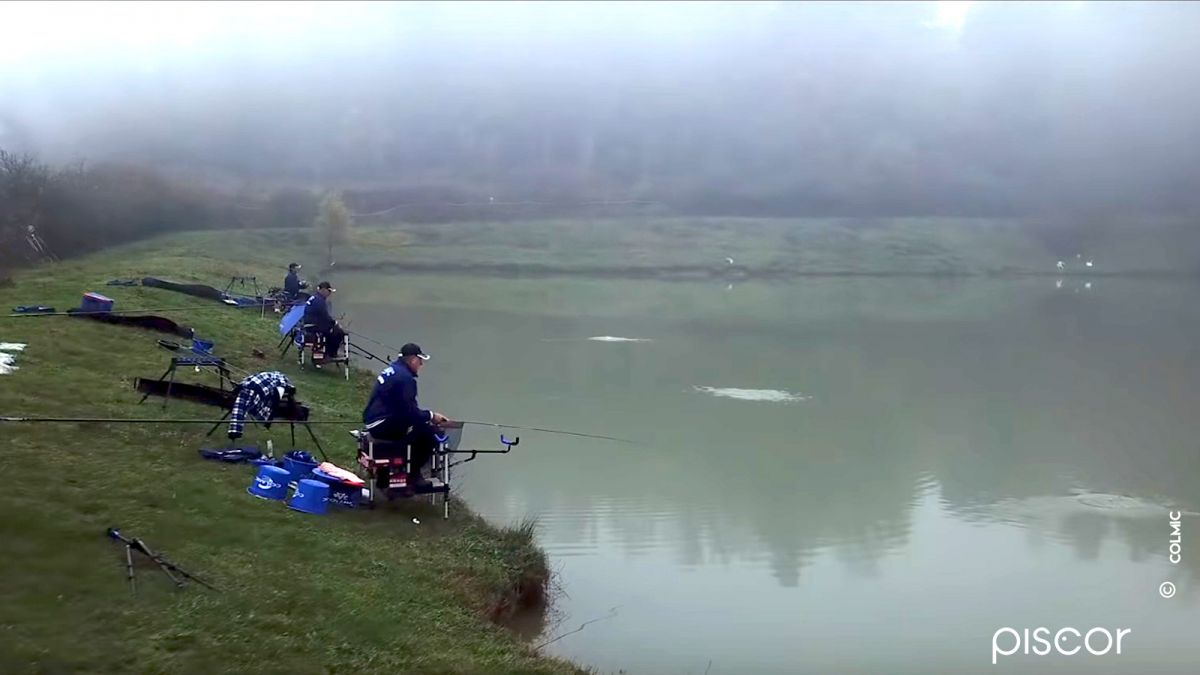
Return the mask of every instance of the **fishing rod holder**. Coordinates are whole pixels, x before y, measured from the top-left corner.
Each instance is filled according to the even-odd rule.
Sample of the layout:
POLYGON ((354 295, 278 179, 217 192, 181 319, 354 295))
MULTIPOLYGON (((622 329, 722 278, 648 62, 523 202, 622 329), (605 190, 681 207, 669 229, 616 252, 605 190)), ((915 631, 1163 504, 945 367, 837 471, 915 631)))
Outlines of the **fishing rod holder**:
MULTIPOLYGON (((176 372, 179 367, 193 367, 198 373, 202 367, 216 369, 218 376, 218 389, 224 393, 226 381, 231 392, 236 389, 236 384, 224 359, 216 356, 195 354, 190 356, 175 356, 171 358, 169 367, 156 381, 160 383, 166 382, 163 398, 163 409, 167 407, 175 381, 176 372)), ((143 403, 154 392, 149 389, 138 403, 143 403)))
POLYGON ((256 276, 231 276, 229 282, 224 291, 223 296, 230 297, 230 292, 235 284, 239 284, 243 291, 246 287, 247 283, 253 284, 254 296, 260 307, 260 317, 264 317, 267 300, 263 295, 260 289, 256 276))
POLYGON ((173 583, 178 588, 183 588, 187 580, 193 581, 211 590, 219 592, 216 587, 184 570, 162 555, 153 551, 143 540, 136 538, 127 538, 115 527, 106 528, 105 536, 125 544, 126 570, 132 594, 136 595, 136 585, 133 558, 133 552, 139 552, 157 564, 160 569, 173 583))
POLYGON ((262 294, 259 287, 256 276, 231 276, 229 282, 224 291, 227 296, 235 284, 240 284, 240 287, 244 289, 248 283, 252 284, 255 297, 261 298, 262 294))
MULTIPOLYGON (((444 451, 445 455, 462 454, 469 454, 469 457, 448 464, 447 469, 475 460, 479 454, 506 454, 510 452, 513 446, 519 445, 520 440, 519 436, 510 440, 502 432, 500 435, 500 442, 506 447, 502 450, 457 449, 449 449, 444 451)), ((445 437, 434 436, 441 443, 445 441, 445 437)))

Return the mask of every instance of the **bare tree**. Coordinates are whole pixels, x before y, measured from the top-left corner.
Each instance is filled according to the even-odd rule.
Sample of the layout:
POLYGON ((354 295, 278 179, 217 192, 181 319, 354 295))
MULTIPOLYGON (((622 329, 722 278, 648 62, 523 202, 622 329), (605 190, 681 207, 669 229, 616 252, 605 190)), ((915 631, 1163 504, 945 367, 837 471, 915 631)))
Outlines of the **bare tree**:
POLYGON ((332 266, 334 262, 334 248, 336 244, 348 243, 352 224, 352 217, 339 192, 332 191, 325 194, 320 204, 318 214, 314 222, 320 240, 326 244, 327 252, 327 266, 332 266))
POLYGON ((10 153, 0 149, 0 243, 0 255, 16 260, 18 256, 26 262, 55 259, 39 235, 38 228, 42 223, 45 207, 45 197, 52 180, 49 167, 39 163, 31 155, 10 153))

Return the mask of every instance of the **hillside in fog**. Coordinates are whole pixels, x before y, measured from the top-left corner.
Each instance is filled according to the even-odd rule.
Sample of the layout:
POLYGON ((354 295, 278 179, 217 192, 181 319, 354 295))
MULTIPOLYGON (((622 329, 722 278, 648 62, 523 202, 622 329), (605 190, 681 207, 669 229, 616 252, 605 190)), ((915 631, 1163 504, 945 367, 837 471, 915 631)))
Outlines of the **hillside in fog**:
POLYGON ((1052 4, 912 3, 517 4, 510 3, 163 6, 130 23, 119 8, 63 12, 9 5, 0 10, 9 25, 53 26, 47 34, 18 35, 0 61, 0 146, 55 162, 116 160, 149 166, 195 181, 229 188, 332 185, 376 192, 376 199, 359 198, 363 208, 383 208, 400 199, 651 200, 678 212, 718 214, 977 215, 1120 211, 1193 212, 1200 204, 1192 182, 1200 169, 1195 105, 1200 72, 1199 5, 1074 2, 1052 4))

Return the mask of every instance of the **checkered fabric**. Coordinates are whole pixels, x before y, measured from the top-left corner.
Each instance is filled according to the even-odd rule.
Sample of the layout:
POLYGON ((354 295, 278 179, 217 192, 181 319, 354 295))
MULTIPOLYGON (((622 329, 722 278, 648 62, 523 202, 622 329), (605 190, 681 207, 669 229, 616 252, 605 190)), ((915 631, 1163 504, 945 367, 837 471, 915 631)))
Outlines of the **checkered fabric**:
POLYGON ((292 388, 290 380, 280 372, 270 371, 250 375, 240 382, 237 396, 232 407, 228 432, 230 436, 241 435, 244 421, 248 415, 263 422, 272 419, 274 405, 278 400, 277 387, 292 388))

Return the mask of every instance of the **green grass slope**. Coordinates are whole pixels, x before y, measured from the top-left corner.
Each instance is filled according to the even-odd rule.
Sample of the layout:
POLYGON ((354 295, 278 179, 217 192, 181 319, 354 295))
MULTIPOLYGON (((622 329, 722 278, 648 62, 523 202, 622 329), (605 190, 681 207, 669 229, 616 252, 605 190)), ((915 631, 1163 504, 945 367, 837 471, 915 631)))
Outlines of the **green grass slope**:
MULTIPOLYGON (((206 440, 204 425, 0 424, 1 507, 0 672, 164 672, 577 673, 569 663, 540 656, 492 621, 538 591, 548 574, 544 555, 534 546, 529 528, 496 529, 453 502, 448 523, 427 503, 392 503, 386 508, 308 516, 246 495, 253 468, 201 460, 197 448, 223 444, 223 431, 206 440), (123 547, 103 535, 113 525, 144 540, 181 566, 221 587, 221 594, 194 587, 178 590, 149 562, 138 563, 138 594, 132 597, 125 576, 123 547)), ((333 372, 304 372, 276 355, 276 319, 163 290, 104 286, 106 279, 150 275, 215 284, 237 273, 276 277, 275 255, 260 255, 251 243, 217 233, 203 247, 189 238, 156 240, 53 266, 26 270, 0 291, 0 307, 40 303, 63 309, 76 306, 83 291, 95 290, 115 298, 119 308, 179 308, 158 312, 215 341, 218 353, 244 370, 282 369, 298 383, 298 398, 314 406, 314 419, 357 418, 370 387, 370 374, 356 372, 350 384, 333 372)), ((159 376, 170 354, 155 345, 161 334, 70 317, 0 318, 0 342, 27 343, 13 373, 0 376, 0 415, 216 418, 215 409, 173 400, 165 411, 159 398, 138 406, 133 378, 159 376)), ((347 426, 320 426, 317 431, 332 460, 350 469, 354 452, 347 426)), ((251 426, 245 442, 274 441, 277 453, 290 445, 286 425, 267 431, 251 426)), ((213 383, 215 375, 188 373, 186 380, 213 383)), ((301 431, 297 445, 312 450, 301 431)))

